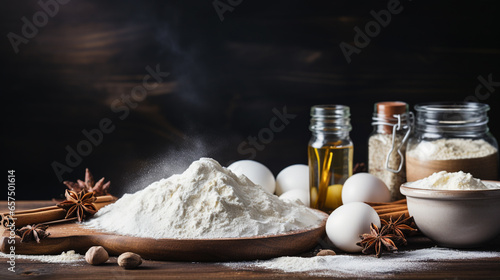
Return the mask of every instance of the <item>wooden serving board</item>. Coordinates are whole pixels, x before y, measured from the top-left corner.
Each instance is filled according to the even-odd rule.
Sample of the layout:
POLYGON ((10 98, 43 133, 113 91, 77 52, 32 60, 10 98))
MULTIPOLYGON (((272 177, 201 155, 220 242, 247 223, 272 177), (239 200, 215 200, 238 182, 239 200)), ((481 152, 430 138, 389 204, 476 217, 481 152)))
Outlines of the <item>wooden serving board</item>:
MULTIPOLYGON (((144 259, 178 261, 232 261, 266 259, 282 256, 290 256, 299 254, 311 249, 324 237, 327 214, 321 212, 325 217, 317 227, 305 230, 300 230, 278 235, 242 238, 204 239, 157 239, 126 236, 101 232, 86 228, 77 223, 71 223, 50 225, 47 231, 51 235, 37 243, 33 241, 21 243, 20 238, 16 236, 15 253, 20 254, 36 255, 59 254, 70 249, 83 254, 92 246, 100 245, 104 247, 110 255, 118 255, 125 252, 133 252, 141 255, 144 259)), ((11 231, 5 230, 0 243, 0 250, 8 254, 12 245, 8 244, 8 238, 11 231)))

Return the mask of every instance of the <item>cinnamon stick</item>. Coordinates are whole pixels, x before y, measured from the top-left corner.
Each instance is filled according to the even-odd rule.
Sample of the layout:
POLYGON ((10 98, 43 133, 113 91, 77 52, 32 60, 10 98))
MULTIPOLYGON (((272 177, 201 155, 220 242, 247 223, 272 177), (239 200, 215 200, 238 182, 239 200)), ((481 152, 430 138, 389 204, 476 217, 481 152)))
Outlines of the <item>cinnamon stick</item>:
POLYGON ((406 199, 402 199, 400 200, 388 203, 372 203, 370 202, 366 204, 369 204, 375 210, 381 219, 388 220, 391 218, 394 220, 398 218, 402 215, 403 215, 404 213, 405 217, 409 217, 409 213, 407 208, 406 199))
POLYGON ((407 210, 407 206, 406 205, 402 205, 397 207, 396 206, 394 207, 378 209, 373 208, 375 209, 375 210, 379 215, 384 214, 395 212, 405 211, 407 210))
POLYGON ((408 207, 405 205, 400 204, 397 204, 393 205, 387 205, 373 206, 372 208, 378 211, 379 210, 385 210, 398 208, 403 207, 408 207))
POLYGON ((389 205, 398 205, 405 204, 406 206, 406 199, 401 199, 396 201, 384 203, 374 202, 367 202, 367 204, 373 207, 389 205))
MULTIPOLYGON (((17 214, 21 214, 28 213, 39 212, 47 210, 52 210, 58 208, 57 206, 47 206, 45 207, 37 208, 25 210, 17 211, 14 212, 17 214)), ((2 214, 3 215, 6 213, 2 214)))
MULTIPOLYGON (((15 215, 11 216, 9 212, 1 214, 1 223, 3 227, 8 227, 14 223, 15 223, 16 229, 29 224, 35 224, 48 222, 57 220, 61 220, 65 218, 66 214, 66 210, 63 209, 55 206, 46 207, 19 211, 15 212, 15 215)), ((104 196, 98 196, 94 204, 98 210, 99 209, 107 205, 112 203, 118 199, 110 195, 104 196)))
MULTIPOLYGON (((16 214, 23 214, 28 213, 41 212, 47 210, 60 209, 60 208, 54 205, 55 206, 50 206, 39 208, 24 210, 20 211, 16 211, 16 214)), ((106 195, 102 196, 97 196, 96 199, 95 203, 113 202, 117 200, 117 198, 111 195, 106 195)), ((2 215, 7 214, 9 213, 5 213, 2 215)))
POLYGON ((403 215, 404 213, 405 217, 409 217, 409 212, 406 210, 402 210, 404 211, 392 212, 384 214, 379 214, 380 219, 383 219, 388 221, 391 217, 393 219, 391 220, 396 220, 398 218, 402 215, 403 215))
POLYGON ((42 223, 45 225, 57 224, 69 222, 73 221, 77 221, 77 217, 72 217, 74 218, 71 218, 59 220, 58 220, 47 222, 42 223))

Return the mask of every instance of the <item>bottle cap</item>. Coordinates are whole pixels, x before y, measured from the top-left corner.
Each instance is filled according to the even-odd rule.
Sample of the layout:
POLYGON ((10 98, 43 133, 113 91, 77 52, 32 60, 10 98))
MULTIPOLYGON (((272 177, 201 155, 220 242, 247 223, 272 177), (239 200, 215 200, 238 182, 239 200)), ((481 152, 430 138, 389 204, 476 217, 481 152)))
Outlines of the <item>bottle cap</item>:
POLYGON ((396 115, 401 115, 401 120, 405 122, 407 121, 408 105, 407 103, 400 101, 387 101, 375 103, 374 110, 373 119, 379 121, 378 126, 379 131, 385 134, 392 134, 393 126, 398 123, 398 119, 393 116, 396 115))
POLYGON ((408 108, 408 104, 404 102, 398 101, 388 101, 384 102, 380 102, 376 103, 376 110, 378 115, 383 115, 387 117, 392 118, 394 114, 399 114, 399 115, 407 113, 408 108))

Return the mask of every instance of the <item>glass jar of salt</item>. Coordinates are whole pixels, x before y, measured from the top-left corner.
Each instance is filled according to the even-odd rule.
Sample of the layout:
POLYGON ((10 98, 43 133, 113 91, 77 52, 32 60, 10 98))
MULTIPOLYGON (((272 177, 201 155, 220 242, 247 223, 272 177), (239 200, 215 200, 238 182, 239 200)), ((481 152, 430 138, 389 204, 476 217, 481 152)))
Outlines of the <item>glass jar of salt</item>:
POLYGON ((461 171, 472 174, 476 178, 484 180, 498 180, 498 144, 494 136, 489 132, 487 112, 490 108, 487 104, 468 102, 460 103, 431 103, 419 104, 415 106, 416 116, 415 134, 409 139, 406 154, 406 172, 408 181, 415 181, 429 176, 436 172, 442 171, 455 172, 461 171))
POLYGON ((372 119, 373 131, 368 140, 368 167, 369 173, 381 179, 387 186, 391 194, 391 200, 397 200, 403 198, 402 194, 400 193, 399 188, 406 180, 405 160, 404 156, 406 149, 406 143, 411 131, 411 127, 412 115, 409 111, 407 103, 398 101, 389 101, 387 102, 379 102, 374 105, 374 111, 372 119))

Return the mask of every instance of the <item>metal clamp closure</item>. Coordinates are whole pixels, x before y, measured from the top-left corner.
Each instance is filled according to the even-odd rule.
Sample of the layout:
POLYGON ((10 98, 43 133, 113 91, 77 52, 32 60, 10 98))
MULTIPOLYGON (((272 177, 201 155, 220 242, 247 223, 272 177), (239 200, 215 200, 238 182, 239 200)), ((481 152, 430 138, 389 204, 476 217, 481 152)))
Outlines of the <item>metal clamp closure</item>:
POLYGON ((392 143, 391 148, 388 153, 386 158, 385 165, 385 169, 391 172, 395 173, 399 173, 402 169, 404 162, 404 156, 401 149, 406 142, 410 135, 414 120, 414 116, 412 112, 408 112, 408 119, 404 125, 402 119, 402 114, 396 114, 392 116, 397 120, 397 124, 387 122, 384 118, 373 117, 374 122, 372 122, 372 125, 381 125, 392 126, 392 143), (398 169, 396 170, 389 167, 389 163, 391 155, 396 150, 401 160, 398 169), (407 130, 403 139, 399 145, 395 148, 396 133, 400 130, 407 130))

